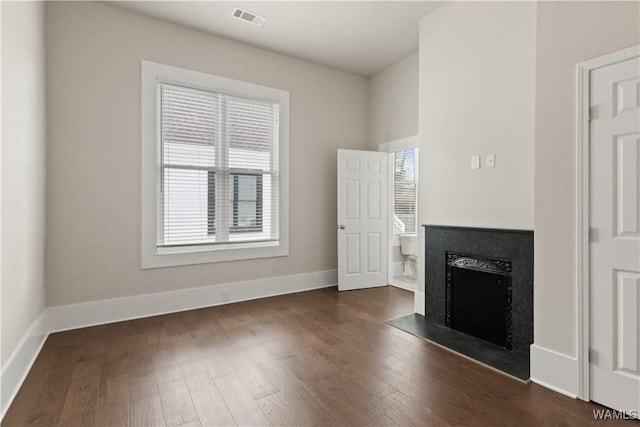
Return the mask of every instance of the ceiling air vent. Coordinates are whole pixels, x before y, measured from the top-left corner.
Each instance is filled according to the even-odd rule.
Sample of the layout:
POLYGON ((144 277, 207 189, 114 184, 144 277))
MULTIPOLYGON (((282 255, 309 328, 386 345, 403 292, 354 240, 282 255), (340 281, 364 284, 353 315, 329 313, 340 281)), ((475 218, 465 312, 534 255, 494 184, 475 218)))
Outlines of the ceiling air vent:
POLYGON ((265 17, 259 15, 249 11, 241 9, 236 7, 233 11, 232 16, 240 20, 259 26, 263 24, 266 19, 265 17))

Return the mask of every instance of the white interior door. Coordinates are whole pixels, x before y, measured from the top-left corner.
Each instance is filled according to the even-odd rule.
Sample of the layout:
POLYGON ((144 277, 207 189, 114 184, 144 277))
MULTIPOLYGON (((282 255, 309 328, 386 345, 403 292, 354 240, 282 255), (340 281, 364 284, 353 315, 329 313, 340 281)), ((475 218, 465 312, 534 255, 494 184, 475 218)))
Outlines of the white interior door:
POLYGON ((640 59, 636 58, 592 71, 590 79, 591 114, 590 131, 590 216, 591 225, 590 259, 591 329, 590 346, 590 369, 591 399, 604 405, 626 412, 640 410, 640 143, 640 59))
POLYGON ((338 290, 347 290, 383 286, 387 285, 387 176, 387 153, 381 152, 346 150, 338 150, 338 203, 338 290))

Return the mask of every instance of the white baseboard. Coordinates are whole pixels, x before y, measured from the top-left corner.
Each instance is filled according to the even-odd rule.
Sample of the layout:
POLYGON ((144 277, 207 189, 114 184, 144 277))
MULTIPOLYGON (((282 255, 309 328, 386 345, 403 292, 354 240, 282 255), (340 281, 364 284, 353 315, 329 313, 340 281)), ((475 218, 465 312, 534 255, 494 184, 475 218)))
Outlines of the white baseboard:
POLYGON ((418 314, 425 315, 425 293, 416 291, 415 293, 414 304, 414 312, 418 314))
POLYGON ((572 398, 576 398, 578 389, 577 382, 577 359, 533 344, 530 347, 531 381, 545 387, 572 398))
POLYGON ((23 383, 38 355, 48 335, 47 315, 47 311, 45 308, 40 315, 33 323, 3 367, 0 373, 0 422, 3 418, 23 383))
POLYGON ((415 284, 411 285, 412 284, 406 284, 402 282, 393 280, 393 282, 389 284, 391 286, 408 291, 412 292, 416 291, 415 287, 416 288, 415 284))
POLYGON ((315 272, 261 279, 196 288, 99 301, 52 307, 48 308, 50 332, 56 332, 170 313, 231 303, 333 286, 337 284, 337 270, 315 272))

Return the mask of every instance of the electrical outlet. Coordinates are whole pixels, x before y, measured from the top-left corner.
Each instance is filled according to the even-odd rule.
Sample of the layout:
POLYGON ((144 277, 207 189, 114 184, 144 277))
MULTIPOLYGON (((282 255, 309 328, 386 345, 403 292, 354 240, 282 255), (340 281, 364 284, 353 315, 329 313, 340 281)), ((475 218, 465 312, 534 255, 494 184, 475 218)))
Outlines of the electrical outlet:
POLYGON ((487 154, 485 158, 485 164, 487 168, 491 168, 495 167, 495 154, 487 154))
POLYGON ((222 298, 223 302, 228 302, 229 300, 229 292, 228 290, 224 290, 222 294, 222 298))

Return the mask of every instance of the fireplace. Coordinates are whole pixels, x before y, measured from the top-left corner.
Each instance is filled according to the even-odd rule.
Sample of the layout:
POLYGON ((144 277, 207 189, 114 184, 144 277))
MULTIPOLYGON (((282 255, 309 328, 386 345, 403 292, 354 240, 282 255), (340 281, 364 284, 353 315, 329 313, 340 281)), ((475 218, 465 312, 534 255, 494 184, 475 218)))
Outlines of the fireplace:
POLYGON ((424 225, 425 271, 424 291, 425 315, 416 313, 386 322, 392 325, 419 336, 523 380, 528 380, 530 375, 530 346, 533 341, 533 231, 524 230, 490 229, 433 225, 424 225))
POLYGON ((512 350, 512 286, 511 281, 512 265, 511 260, 475 255, 446 252, 446 289, 445 326, 498 345, 507 349, 512 350))
POLYGON ((414 319, 418 331, 428 338, 446 347, 523 379, 529 379, 529 348, 533 341, 533 262, 534 256, 533 231, 525 230, 494 229, 433 225, 425 225, 425 275, 424 288, 425 314, 414 319))

